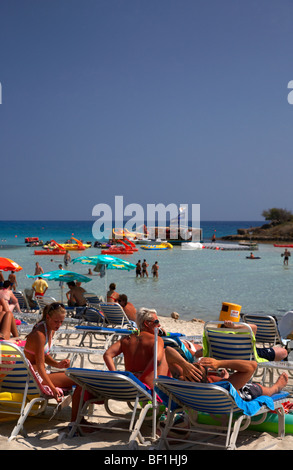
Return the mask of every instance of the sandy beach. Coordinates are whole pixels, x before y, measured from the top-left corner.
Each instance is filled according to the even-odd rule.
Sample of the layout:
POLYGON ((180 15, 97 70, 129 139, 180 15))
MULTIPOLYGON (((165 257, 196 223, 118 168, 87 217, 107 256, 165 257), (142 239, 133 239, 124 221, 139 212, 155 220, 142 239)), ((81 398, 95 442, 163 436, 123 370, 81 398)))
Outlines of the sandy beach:
MULTIPOLYGON (((124 451, 130 452, 128 448, 128 433, 115 432, 111 428, 111 420, 109 420, 109 431, 101 430, 86 436, 82 436, 74 437, 70 439, 66 438, 60 440, 60 436, 65 432, 70 419, 71 407, 66 407, 56 416, 50 422, 49 419, 52 414, 52 410, 50 406, 43 415, 28 418, 25 428, 28 434, 28 439, 20 436, 9 442, 8 437, 15 423, 15 419, 9 420, 0 414, 0 450, 104 450, 103 455, 111 454, 115 455, 115 452, 124 451)), ((275 433, 259 432, 247 430, 239 433, 237 444, 237 450, 291 450, 293 446, 293 435, 286 435, 284 439, 280 440, 275 433)), ((162 325, 168 332, 178 332, 183 333, 189 336, 194 335, 201 335, 203 328, 203 322, 199 321, 191 321, 175 320, 171 318, 163 317, 159 317, 162 325)), ((146 445, 139 444, 137 449, 151 452, 157 443, 150 443, 146 445)), ((143 435, 147 436, 151 436, 151 425, 146 423, 143 427, 143 435)), ((99 409, 99 413, 106 417, 107 415, 103 408, 100 404, 99 409)), ((210 449, 206 446, 196 446, 192 449, 210 449)), ((117 403, 117 409, 121 410, 121 403, 117 403)))

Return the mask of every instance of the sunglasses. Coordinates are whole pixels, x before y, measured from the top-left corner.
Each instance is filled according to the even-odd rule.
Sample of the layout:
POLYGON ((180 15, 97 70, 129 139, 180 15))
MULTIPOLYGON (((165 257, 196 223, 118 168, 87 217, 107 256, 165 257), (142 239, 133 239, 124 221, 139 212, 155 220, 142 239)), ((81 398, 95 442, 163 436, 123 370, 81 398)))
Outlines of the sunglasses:
POLYGON ((52 311, 56 310, 60 308, 65 308, 64 305, 64 304, 57 302, 53 302, 55 303, 52 303, 50 307, 49 312, 52 311))
POLYGON ((155 320, 150 320, 149 322, 154 324, 155 325, 160 323, 161 322, 157 319, 155 320))

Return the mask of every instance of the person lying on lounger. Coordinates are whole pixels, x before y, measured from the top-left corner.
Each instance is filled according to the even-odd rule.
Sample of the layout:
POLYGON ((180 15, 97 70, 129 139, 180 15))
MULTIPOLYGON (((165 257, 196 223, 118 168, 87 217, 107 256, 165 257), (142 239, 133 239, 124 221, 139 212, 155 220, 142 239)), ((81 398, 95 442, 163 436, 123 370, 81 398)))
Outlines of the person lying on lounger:
POLYGON ((240 360, 218 360, 208 357, 201 358, 196 364, 191 364, 184 359, 176 350, 171 347, 166 347, 166 357, 172 376, 182 380, 194 382, 212 383, 225 380, 231 383, 240 395, 242 399, 249 401, 261 395, 271 396, 276 393, 278 393, 287 385, 288 377, 287 373, 282 373, 275 383, 271 387, 266 387, 258 383, 251 383, 250 381, 257 367, 256 361, 240 360), (230 376, 226 369, 231 369, 235 371, 230 376))
MULTIPOLYGON (((288 357, 288 352, 284 347, 280 346, 274 346, 270 348, 262 348, 256 347, 256 350, 259 357, 267 360, 271 362, 272 361, 281 361, 288 357)), ((239 329, 244 327, 240 324, 232 321, 226 321, 224 322, 224 326, 225 328, 234 329, 239 329)), ((248 323, 253 332, 254 336, 256 335, 257 329, 257 325, 248 323)))
MULTIPOLYGON (((137 311, 136 322, 141 334, 131 334, 130 336, 124 337, 112 345, 105 353, 103 357, 107 366, 110 371, 115 371, 116 367, 113 359, 122 353, 124 356, 125 370, 131 372, 141 381, 151 389, 153 388, 154 370, 154 334, 155 328, 160 326, 156 310, 142 308, 137 311)), ((168 375, 168 365, 166 360, 163 339, 158 337, 158 356, 157 365, 158 375, 168 375)))

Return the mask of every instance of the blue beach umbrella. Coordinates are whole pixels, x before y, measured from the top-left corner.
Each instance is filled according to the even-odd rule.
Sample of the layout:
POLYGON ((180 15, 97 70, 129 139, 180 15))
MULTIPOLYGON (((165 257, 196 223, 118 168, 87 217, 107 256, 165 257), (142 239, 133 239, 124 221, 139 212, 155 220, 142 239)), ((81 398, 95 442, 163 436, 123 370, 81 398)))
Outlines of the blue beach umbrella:
POLYGON ((92 256, 90 257, 84 256, 73 259, 72 262, 73 264, 77 262, 79 262, 83 264, 89 264, 99 266, 99 265, 104 266, 108 269, 117 269, 126 270, 130 271, 136 267, 135 265, 125 260, 115 257, 108 255, 99 255, 97 256, 92 256))
POLYGON ((89 257, 85 256, 79 257, 72 260, 72 264, 77 262, 88 265, 89 264, 97 266, 94 270, 100 272, 102 278, 105 274, 105 278, 106 290, 107 288, 107 270, 110 269, 126 270, 129 271, 136 268, 136 265, 120 258, 115 257, 108 255, 100 255, 94 256, 89 257))
MULTIPOLYGON (((89 282, 93 279, 91 279, 81 274, 70 271, 69 271, 61 269, 57 270, 44 273, 37 275, 27 275, 28 278, 42 278, 49 281, 54 280, 52 281, 67 282, 74 281, 85 282, 89 282)), ((61 290, 61 298, 63 301, 62 296, 62 287, 61 290)))

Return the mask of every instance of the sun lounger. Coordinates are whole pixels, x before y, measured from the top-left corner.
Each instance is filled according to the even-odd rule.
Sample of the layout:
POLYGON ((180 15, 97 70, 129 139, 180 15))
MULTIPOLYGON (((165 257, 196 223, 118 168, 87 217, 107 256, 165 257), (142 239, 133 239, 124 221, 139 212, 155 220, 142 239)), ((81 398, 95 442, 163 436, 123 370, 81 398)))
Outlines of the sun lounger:
POLYGON ((100 297, 93 293, 84 293, 83 295, 87 302, 87 305, 90 307, 99 308, 100 303, 104 301, 103 298, 104 297, 100 297))
POLYGON ((272 316, 268 315, 250 314, 244 314, 242 317, 244 323, 249 323, 257 325, 257 331, 255 337, 256 343, 262 343, 264 346, 271 347, 277 344, 279 344, 285 348, 290 341, 289 339, 284 339, 281 337, 276 319, 272 316))
POLYGON ((0 409, 1 413, 14 414, 19 417, 18 421, 10 435, 9 440, 13 439, 20 433, 25 433, 24 424, 28 416, 42 413, 45 409, 50 399, 54 398, 51 389, 47 386, 43 386, 38 379, 30 363, 26 358, 22 349, 14 344, 7 341, 0 341, 0 393, 5 393, 4 398, 0 400, 0 409))
POLYGON ((82 391, 77 419, 73 425, 69 437, 73 436, 80 427, 82 418, 92 416, 90 412, 93 403, 102 401, 108 414, 116 420, 113 422, 118 424, 118 420, 127 421, 129 425, 127 429, 124 427, 113 427, 112 423, 104 426, 100 423, 97 424, 98 429, 103 429, 125 431, 130 432, 129 444, 132 445, 137 438, 143 444, 145 440, 141 433, 141 427, 148 411, 151 407, 152 395, 148 388, 141 382, 130 372, 123 372, 103 371, 87 369, 79 369, 71 368, 66 370, 66 374, 74 381, 82 387, 82 391), (127 403, 131 402, 135 404, 130 418, 124 414, 112 412, 109 406, 109 400, 127 403), (91 396, 84 401, 84 395, 86 390, 91 396), (139 402, 145 403, 145 406, 139 411, 140 406, 139 402), (137 412, 139 415, 137 419, 137 412))
POLYGON ((13 293, 16 298, 17 298, 21 312, 31 312, 32 310, 29 305, 27 299, 24 294, 20 291, 14 291, 13 293))
POLYGON ((108 326, 128 328, 133 328, 134 324, 129 320, 122 307, 117 303, 101 303, 100 308, 104 314, 105 318, 104 326, 108 326))
POLYGON ((134 330, 127 329, 123 328, 114 328, 98 326, 79 325, 75 327, 76 331, 77 331, 83 334, 82 338, 79 344, 81 347, 85 346, 85 342, 87 337, 89 337, 89 343, 90 347, 94 347, 93 340, 100 342, 102 336, 103 340, 104 348, 106 349, 112 344, 117 341, 123 336, 127 336, 131 334, 134 330))
POLYGON ((57 360, 61 360, 59 355, 62 355, 62 359, 70 359, 70 366, 72 367, 76 365, 76 362, 79 358, 80 364, 80 368, 83 368, 85 365, 85 359, 87 358, 88 362, 96 366, 99 365, 101 367, 105 366, 103 358, 103 354, 105 353, 106 349, 87 348, 83 347, 75 346, 66 346, 54 344, 51 349, 51 353, 50 353, 53 358, 57 360), (98 358, 100 360, 94 360, 98 358))
POLYGON ((261 415, 261 423, 265 418, 267 413, 272 410, 276 410, 278 415, 279 431, 279 438, 285 437, 285 418, 282 403, 287 401, 288 393, 282 392, 272 397, 262 396, 250 402, 243 401, 233 386, 228 382, 220 382, 213 384, 186 382, 172 378, 161 376, 155 380, 156 391, 163 401, 167 398, 168 413, 165 428, 159 443, 159 449, 165 445, 169 450, 169 444, 176 442, 176 447, 183 444, 184 446, 205 445, 224 448, 232 450, 236 448, 236 443, 239 431, 247 428, 251 422, 251 416, 261 415), (180 438, 179 434, 175 437, 171 437, 170 432, 175 414, 182 410, 187 413, 190 420, 190 432, 188 436, 180 438), (219 417, 218 425, 200 425, 197 420, 199 413, 206 413, 213 417, 218 416, 226 418, 225 426, 219 417), (203 440, 193 440, 192 436, 198 436, 200 434, 205 436, 203 440), (176 402, 179 408, 173 407, 176 402))
POLYGON ((238 323, 242 328, 238 329, 220 328, 217 325, 225 323, 220 321, 215 322, 206 322, 204 327, 203 342, 204 351, 203 355, 215 358, 220 360, 225 359, 254 360, 259 363, 263 362, 267 362, 266 360, 258 357, 255 345, 255 337, 249 325, 244 323, 238 323))

